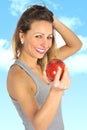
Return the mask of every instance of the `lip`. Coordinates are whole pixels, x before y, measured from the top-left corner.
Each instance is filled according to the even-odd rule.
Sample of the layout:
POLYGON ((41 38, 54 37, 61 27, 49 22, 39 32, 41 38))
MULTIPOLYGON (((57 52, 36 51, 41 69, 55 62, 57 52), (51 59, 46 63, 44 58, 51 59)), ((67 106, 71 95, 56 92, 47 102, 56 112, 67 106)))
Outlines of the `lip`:
POLYGON ((36 51, 41 54, 45 54, 46 50, 44 49, 36 48, 36 51))

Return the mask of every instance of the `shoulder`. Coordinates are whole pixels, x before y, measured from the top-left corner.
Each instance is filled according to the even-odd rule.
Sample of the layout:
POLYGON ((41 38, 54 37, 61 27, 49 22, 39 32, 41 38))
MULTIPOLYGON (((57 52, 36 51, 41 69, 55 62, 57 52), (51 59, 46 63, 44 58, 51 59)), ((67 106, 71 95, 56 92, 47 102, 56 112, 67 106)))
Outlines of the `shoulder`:
POLYGON ((24 78, 23 78, 25 74, 25 72, 17 65, 13 65, 9 70, 7 78, 8 83, 20 83, 21 80, 24 80, 24 78))
POLYGON ((35 83, 34 83, 32 78, 21 68, 17 65, 13 65, 10 69, 8 73, 7 80, 7 88, 10 95, 11 96, 16 99, 18 95, 23 96, 22 94, 26 94, 27 92, 30 93, 33 91, 35 92, 35 87, 36 89, 35 83))

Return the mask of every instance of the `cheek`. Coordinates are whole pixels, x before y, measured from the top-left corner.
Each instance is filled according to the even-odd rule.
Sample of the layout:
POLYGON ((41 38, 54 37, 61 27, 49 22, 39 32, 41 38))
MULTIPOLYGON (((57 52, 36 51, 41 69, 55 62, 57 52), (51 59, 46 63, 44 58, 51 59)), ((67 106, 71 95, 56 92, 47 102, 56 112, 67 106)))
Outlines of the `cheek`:
POLYGON ((52 46, 52 42, 51 41, 48 45, 49 50, 52 46))
POLYGON ((30 49, 34 47, 36 46, 34 45, 36 45, 34 40, 30 40, 28 43, 28 48, 30 48, 30 49))

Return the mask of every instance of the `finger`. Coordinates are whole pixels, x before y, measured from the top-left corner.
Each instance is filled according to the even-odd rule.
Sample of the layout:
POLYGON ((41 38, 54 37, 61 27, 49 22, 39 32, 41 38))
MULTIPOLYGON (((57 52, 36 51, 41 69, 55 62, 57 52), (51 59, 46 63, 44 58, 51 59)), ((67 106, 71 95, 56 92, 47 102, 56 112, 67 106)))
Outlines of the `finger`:
POLYGON ((61 75, 62 71, 61 67, 58 67, 57 74, 56 72, 55 79, 53 80, 58 80, 56 81, 60 80, 61 75))
POLYGON ((64 72, 62 78, 63 79, 70 76, 69 75, 68 69, 65 65, 64 72))
POLYGON ((61 80, 61 86, 65 89, 69 88, 71 83, 71 80, 69 74, 68 69, 69 68, 65 67, 63 76, 61 80))
POLYGON ((59 84, 60 86, 60 81, 59 81, 61 73, 61 71, 62 71, 60 67, 58 67, 58 69, 56 73, 55 77, 52 83, 50 84, 53 86, 55 87, 53 88, 58 88, 59 84))

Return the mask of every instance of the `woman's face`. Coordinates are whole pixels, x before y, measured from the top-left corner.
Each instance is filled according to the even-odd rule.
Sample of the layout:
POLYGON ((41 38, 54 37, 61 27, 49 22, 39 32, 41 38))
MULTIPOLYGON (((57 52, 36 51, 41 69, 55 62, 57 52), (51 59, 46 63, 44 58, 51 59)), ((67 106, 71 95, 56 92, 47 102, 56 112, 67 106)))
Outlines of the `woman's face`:
POLYGON ((42 58, 52 45, 53 34, 53 30, 52 23, 51 23, 47 21, 42 20, 40 21, 36 21, 31 24, 31 29, 25 34, 20 34, 24 36, 21 36, 21 39, 24 43, 22 50, 22 53, 20 54, 26 54, 38 59, 38 58, 42 58))

